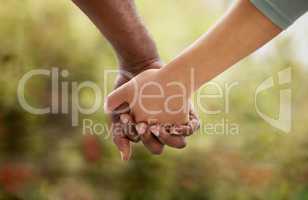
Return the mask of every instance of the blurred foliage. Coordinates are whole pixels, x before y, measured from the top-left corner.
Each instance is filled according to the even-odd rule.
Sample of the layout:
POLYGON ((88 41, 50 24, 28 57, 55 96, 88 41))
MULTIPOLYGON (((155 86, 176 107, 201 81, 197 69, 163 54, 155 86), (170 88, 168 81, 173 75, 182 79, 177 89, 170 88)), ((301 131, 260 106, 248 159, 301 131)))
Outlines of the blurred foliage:
MULTIPOLYGON (((62 114, 37 116, 28 113, 20 107, 16 95, 18 82, 25 73, 32 69, 49 69, 53 67, 68 70, 70 74, 66 81, 75 81, 79 82, 90 80, 110 89, 112 85, 112 80, 105 82, 102 77, 105 69, 116 69, 116 60, 111 48, 90 22, 70 1, 34 0, 1 0, 0 13, 0 67, 1 71, 0 80, 0 199, 7 200, 19 199, 34 200, 39 199, 62 200, 102 200, 107 199, 132 200, 137 199, 164 200, 249 199, 273 199, 277 200, 292 199, 299 200, 308 199, 308 165, 307 124, 308 116, 306 112, 308 108, 306 87, 308 83, 307 76, 307 67, 297 57, 297 45, 307 42, 308 38, 293 39, 294 33, 299 29, 293 28, 253 55, 218 77, 214 81, 221 85, 238 81, 239 85, 230 94, 230 112, 213 115, 209 115, 199 112, 203 122, 216 124, 227 118, 229 123, 237 123, 240 128, 240 133, 235 135, 223 134, 209 134, 201 130, 195 136, 188 138, 188 147, 183 150, 175 150, 167 148, 162 156, 152 156, 139 144, 134 146, 133 160, 127 163, 121 162, 117 151, 110 138, 106 139, 107 131, 100 135, 82 134, 82 127, 71 127, 71 116, 62 114), (253 99, 255 90, 262 81, 288 66, 292 67, 293 115, 292 133, 288 134, 283 133, 264 122, 255 111, 253 99)), ((182 0, 159 1, 149 0, 139 0, 137 5, 159 47, 162 58, 167 62, 209 28, 226 9, 230 1, 199 0, 190 2, 182 0)), ((26 89, 28 102, 43 107, 50 104, 51 86, 50 80, 45 78, 30 81, 26 89)), ((274 88, 271 92, 262 96, 263 100, 260 105, 266 114, 277 113, 279 88, 274 88)), ((90 116, 80 116, 80 119, 89 118, 98 123, 108 123, 102 111, 90 116)), ((221 108, 226 104, 223 98, 215 100, 211 99, 205 102, 210 109, 221 108)), ((300 31, 307 33, 308 22, 305 27, 300 27, 300 31)), ((80 97, 87 103, 89 97, 85 94, 80 97)))

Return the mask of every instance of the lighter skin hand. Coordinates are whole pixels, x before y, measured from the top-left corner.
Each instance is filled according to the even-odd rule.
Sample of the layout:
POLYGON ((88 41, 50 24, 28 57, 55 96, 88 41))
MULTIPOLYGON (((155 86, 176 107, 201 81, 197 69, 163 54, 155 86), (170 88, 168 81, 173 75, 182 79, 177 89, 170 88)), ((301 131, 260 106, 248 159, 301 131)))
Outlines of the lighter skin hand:
POLYGON ((129 82, 123 85, 109 95, 107 99, 106 106, 106 111, 112 111, 120 105, 125 102, 129 103, 132 111, 134 115, 137 122, 146 122, 150 123, 151 121, 156 120, 160 123, 166 123, 180 125, 188 123, 189 119, 189 98, 182 89, 178 90, 177 88, 173 87, 168 87, 168 80, 159 75, 160 69, 152 69, 144 72, 137 76, 129 82), (154 99, 148 98, 145 99, 142 97, 151 95, 152 96, 157 95, 157 86, 161 87, 160 93, 161 92, 165 93, 165 96, 160 96, 154 99), (182 98, 174 98, 168 102, 168 98, 173 96, 182 98), (146 87, 149 83, 153 83, 157 83, 152 85, 146 87), (143 88, 145 90, 140 90, 139 88, 143 88))

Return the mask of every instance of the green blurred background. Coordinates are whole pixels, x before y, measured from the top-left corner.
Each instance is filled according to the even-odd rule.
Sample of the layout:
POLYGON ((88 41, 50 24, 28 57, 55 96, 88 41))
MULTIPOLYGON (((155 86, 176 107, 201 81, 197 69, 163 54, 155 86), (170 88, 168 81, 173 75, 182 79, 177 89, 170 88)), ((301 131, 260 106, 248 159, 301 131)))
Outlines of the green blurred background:
MULTIPOLYGON (((203 124, 218 124, 225 120, 230 124, 238 124, 239 134, 218 133, 220 134, 207 133, 202 129, 188 140, 188 148, 181 150, 165 149, 164 154, 160 156, 152 156, 139 144, 135 145, 132 160, 125 163, 120 160, 119 154, 107 133, 100 135, 82 134, 82 126, 71 127, 71 115, 33 115, 22 109, 18 102, 16 92, 19 79, 31 69, 50 69, 54 67, 69 70, 70 76, 65 80, 81 82, 89 80, 96 83, 102 88, 112 88, 112 79, 107 86, 103 76, 105 69, 116 69, 116 60, 111 48, 87 18, 70 1, 38 0, 0 0, 0 133, 0 199, 53 200, 130 200, 141 199, 154 200, 251 199, 273 199, 277 200, 292 199, 299 200, 308 199, 308 118, 307 88, 308 84, 308 16, 304 16, 297 23, 271 43, 218 77, 214 81, 220 85, 229 84, 236 81, 240 84, 235 87, 230 95, 230 112, 211 115, 199 112, 203 124), (254 94, 257 87, 270 76, 276 76, 279 71, 288 67, 292 67, 292 132, 285 133, 269 125, 257 114, 254 104, 254 94)), ((197 0, 193 1, 175 0, 160 1, 154 0, 136 0, 137 6, 157 44, 161 56, 165 62, 169 61, 209 28, 226 10, 233 1, 213 0, 197 0)), ((26 88, 27 100, 39 108, 50 104, 51 84, 49 78, 35 78, 26 88)), ((279 113, 279 88, 274 88, 260 96, 259 105, 263 112, 273 117, 277 117, 279 113)), ((102 110, 90 116, 80 116, 80 120, 87 118, 99 123, 107 123, 107 119, 102 110)), ((221 98, 204 101, 209 109, 222 108, 226 102, 221 98)), ((91 104, 93 96, 86 91, 80 94, 81 101, 85 107, 91 104)), ((203 89, 203 93, 212 93, 210 89, 203 89)))

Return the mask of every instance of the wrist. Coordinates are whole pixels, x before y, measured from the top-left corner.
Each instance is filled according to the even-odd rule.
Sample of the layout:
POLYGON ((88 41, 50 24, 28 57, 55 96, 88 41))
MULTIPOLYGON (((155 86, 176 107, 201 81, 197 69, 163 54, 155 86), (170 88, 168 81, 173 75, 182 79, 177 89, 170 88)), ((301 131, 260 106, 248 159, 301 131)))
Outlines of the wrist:
POLYGON ((175 87, 182 89, 180 90, 184 91, 188 98, 191 96, 195 89, 194 86, 195 86, 194 81, 194 76, 193 71, 190 72, 189 68, 184 68, 179 65, 175 63, 170 63, 159 70, 158 75, 158 76, 162 81, 165 85, 170 85, 170 87, 177 88, 175 87))
POLYGON ((144 71, 150 69, 158 69, 162 67, 162 63, 159 57, 151 57, 153 58, 149 58, 137 61, 132 62, 130 61, 124 61, 120 62, 120 70, 123 72, 131 74, 133 76, 135 76, 144 71))
POLYGON ((128 62, 125 64, 120 65, 120 70, 115 83, 115 88, 116 88, 122 85, 127 82, 134 77, 139 74, 146 70, 151 69, 159 69, 162 67, 162 63, 159 58, 154 58, 152 59, 146 59, 142 61, 136 63, 128 62))
POLYGON ((169 65, 168 65, 159 70, 158 71, 156 76, 159 81, 158 81, 161 86, 162 84, 164 91, 165 89, 167 96, 169 92, 172 94, 176 94, 185 96, 185 98, 189 99, 194 91, 194 90, 191 83, 190 76, 188 73, 183 73, 183 72, 172 67, 169 68, 169 65))

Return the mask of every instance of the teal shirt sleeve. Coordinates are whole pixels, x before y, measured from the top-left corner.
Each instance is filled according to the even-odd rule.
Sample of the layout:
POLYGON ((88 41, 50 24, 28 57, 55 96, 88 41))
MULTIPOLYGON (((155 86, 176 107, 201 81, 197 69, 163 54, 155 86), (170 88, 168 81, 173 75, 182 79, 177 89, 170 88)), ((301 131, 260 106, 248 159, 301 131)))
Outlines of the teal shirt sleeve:
POLYGON ((285 29, 287 28, 297 20, 297 19, 308 11, 308 0, 250 0, 257 8, 275 24, 279 26, 280 28, 285 29))

